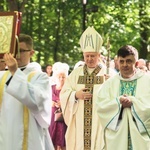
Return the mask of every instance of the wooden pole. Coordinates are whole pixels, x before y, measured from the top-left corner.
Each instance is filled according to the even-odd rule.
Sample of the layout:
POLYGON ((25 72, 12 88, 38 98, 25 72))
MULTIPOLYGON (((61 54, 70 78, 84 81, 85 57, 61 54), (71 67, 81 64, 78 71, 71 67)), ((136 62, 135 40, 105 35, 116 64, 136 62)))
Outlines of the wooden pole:
POLYGON ((107 43, 107 62, 106 60, 107 72, 105 73, 109 74, 110 62, 110 41, 108 36, 107 43))

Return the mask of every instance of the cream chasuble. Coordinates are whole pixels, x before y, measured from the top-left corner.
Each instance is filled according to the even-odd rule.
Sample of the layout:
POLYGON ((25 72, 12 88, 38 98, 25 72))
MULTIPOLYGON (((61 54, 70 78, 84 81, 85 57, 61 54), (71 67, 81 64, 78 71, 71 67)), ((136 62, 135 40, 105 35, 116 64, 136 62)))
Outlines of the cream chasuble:
POLYGON ((60 94, 60 97, 62 109, 64 116, 65 122, 68 126, 66 134, 66 149, 69 150, 99 150, 102 146, 103 148, 103 136, 101 128, 100 120, 98 116, 96 111, 96 107, 95 103, 97 95, 98 90, 103 82, 103 78, 105 73, 106 73, 106 68, 104 67, 101 68, 97 67, 93 73, 89 74, 86 67, 81 66, 72 71, 68 78, 67 78, 63 87, 60 94), (86 87, 90 90, 93 95, 92 99, 88 100, 78 99, 77 103, 75 97, 75 92, 84 88, 86 87))

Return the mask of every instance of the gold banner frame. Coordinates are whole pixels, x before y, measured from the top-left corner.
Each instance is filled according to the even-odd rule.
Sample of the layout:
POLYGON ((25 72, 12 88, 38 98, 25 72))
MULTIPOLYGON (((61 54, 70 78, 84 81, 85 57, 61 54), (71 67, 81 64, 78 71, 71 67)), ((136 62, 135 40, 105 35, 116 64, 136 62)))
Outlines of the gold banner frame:
POLYGON ((20 21, 21 13, 16 11, 12 12, 0 12, 0 60, 3 60, 3 57, 5 53, 12 53, 15 58, 18 52, 18 45, 17 43, 18 39, 17 41, 18 35, 17 36, 18 32, 18 27, 20 27, 20 21))

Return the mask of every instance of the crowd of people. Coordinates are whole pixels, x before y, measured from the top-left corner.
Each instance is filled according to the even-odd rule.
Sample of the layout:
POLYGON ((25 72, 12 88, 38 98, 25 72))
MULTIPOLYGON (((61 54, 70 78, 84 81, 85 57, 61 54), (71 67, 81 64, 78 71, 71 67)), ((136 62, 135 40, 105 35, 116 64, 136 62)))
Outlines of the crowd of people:
POLYGON ((20 57, 15 58, 12 54, 8 53, 4 54, 3 60, 0 61, 0 149, 5 150, 93 150, 150 150, 150 105, 149 101, 150 95, 150 61, 139 58, 137 49, 130 45, 125 45, 120 47, 115 57, 109 61, 109 69, 107 59, 101 53, 101 48, 103 44, 103 40, 100 34, 92 27, 88 27, 82 34, 79 40, 84 59, 79 61, 74 65, 74 69, 70 72, 68 63, 56 62, 53 64, 48 64, 43 68, 37 62, 31 62, 31 59, 34 54, 33 41, 30 35, 22 34, 19 35, 20 57), (60 120, 56 120, 56 114, 57 110, 64 117, 60 120))

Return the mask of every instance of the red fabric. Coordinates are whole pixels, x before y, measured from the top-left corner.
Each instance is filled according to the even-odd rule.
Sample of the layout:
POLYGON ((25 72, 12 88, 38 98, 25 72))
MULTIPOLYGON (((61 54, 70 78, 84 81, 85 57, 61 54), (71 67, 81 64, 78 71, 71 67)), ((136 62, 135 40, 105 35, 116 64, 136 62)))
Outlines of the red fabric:
MULTIPOLYGON (((59 146, 64 147, 65 145, 65 135, 67 127, 65 123, 63 122, 55 122, 54 119, 54 113, 57 108, 56 107, 52 107, 52 111, 51 122, 49 129, 50 135, 54 146, 59 146)), ((60 90, 56 90, 56 85, 53 85, 52 88, 52 100, 54 101, 59 100, 59 96, 60 90)))

